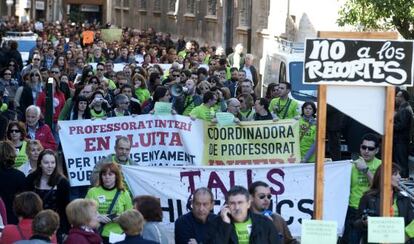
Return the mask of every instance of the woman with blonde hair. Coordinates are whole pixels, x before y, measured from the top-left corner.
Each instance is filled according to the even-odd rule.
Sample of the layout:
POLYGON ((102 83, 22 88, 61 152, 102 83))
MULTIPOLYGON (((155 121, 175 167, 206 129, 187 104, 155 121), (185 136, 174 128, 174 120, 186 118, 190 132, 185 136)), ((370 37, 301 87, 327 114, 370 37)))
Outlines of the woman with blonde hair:
POLYGON ((28 158, 28 160, 18 168, 21 171, 27 176, 28 175, 36 170, 38 158, 40 154, 44 149, 40 141, 38 140, 29 140, 27 143, 26 150, 25 152, 28 158))
POLYGON ((95 201, 87 199, 77 199, 68 204, 66 208, 66 212, 71 228, 69 232, 68 238, 66 239, 65 244, 98 244, 102 243, 102 239, 95 231, 99 225, 97 211, 97 205, 95 201))
POLYGON ((125 188, 123 184, 123 178, 120 170, 116 163, 110 163, 108 164, 103 164, 99 172, 98 184, 89 190, 85 198, 93 200, 97 203, 98 209, 98 220, 102 226, 99 231, 105 243, 108 243, 110 232, 121 234, 122 230, 118 223, 115 220, 120 214, 129 209, 132 209, 132 201, 129 192, 125 188))

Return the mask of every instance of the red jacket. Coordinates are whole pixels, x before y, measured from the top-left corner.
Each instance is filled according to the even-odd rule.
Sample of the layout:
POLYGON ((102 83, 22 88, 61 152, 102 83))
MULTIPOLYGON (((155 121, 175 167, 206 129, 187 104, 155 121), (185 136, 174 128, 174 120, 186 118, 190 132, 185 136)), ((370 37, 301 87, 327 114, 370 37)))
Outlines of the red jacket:
MULTIPOLYGON (((57 146, 53 135, 50 128, 47 124, 42 123, 39 121, 38 127, 36 130, 35 135, 35 139, 40 141, 44 149, 49 149, 56 150, 57 148, 57 146)), ((28 131, 28 128, 25 129, 28 131)))
MULTIPOLYGON (((65 97, 63 92, 57 91, 59 92, 54 92, 54 99, 56 99, 57 103, 55 102, 54 101, 53 106, 57 105, 56 106, 54 109, 53 116, 53 122, 57 123, 56 122, 58 121, 58 117, 60 113, 64 106, 65 102, 65 97)), ((35 104, 41 108, 42 115, 45 116, 46 108, 46 93, 47 92, 43 91, 38 95, 38 97, 35 104)))
MULTIPOLYGON (((33 219, 22 219, 18 224, 22 233, 22 235, 20 234, 18 229, 16 225, 6 225, 2 232, 1 238, 0 240, 0 244, 12 244, 17 241, 22 240, 29 240, 32 235, 32 229, 31 227, 33 219)), ((54 234, 52 238, 52 243, 57 243, 56 237, 54 234)))
POLYGON ((69 232, 69 233, 68 237, 64 243, 65 244, 99 244, 103 243, 101 238, 97 233, 93 232, 88 232, 79 228, 72 228, 69 232))

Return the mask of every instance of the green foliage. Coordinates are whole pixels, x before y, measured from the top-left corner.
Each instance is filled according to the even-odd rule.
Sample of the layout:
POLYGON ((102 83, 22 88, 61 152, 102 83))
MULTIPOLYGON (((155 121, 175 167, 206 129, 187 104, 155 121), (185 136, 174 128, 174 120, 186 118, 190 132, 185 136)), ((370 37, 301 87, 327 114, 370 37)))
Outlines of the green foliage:
POLYGON ((414 0, 347 0, 345 4, 340 8, 338 23, 341 27, 347 24, 357 27, 358 30, 363 31, 384 31, 394 29, 398 30, 403 37, 407 39, 414 39, 414 0))

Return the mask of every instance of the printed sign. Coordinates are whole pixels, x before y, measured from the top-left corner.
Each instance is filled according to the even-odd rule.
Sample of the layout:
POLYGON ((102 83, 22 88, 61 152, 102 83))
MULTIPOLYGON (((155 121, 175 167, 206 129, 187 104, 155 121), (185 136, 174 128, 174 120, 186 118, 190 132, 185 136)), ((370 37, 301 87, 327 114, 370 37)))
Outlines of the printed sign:
POLYGON ((404 222, 404 217, 368 217, 368 243, 405 243, 404 222))
POLYGON ((304 84, 366 85, 373 85, 377 86, 392 85, 399 85, 413 86, 413 62, 412 58, 413 52, 413 41, 357 40, 323 39, 307 39, 305 47, 304 84))
POLYGON ((117 137, 124 136, 130 138, 132 149, 129 157, 137 164, 145 166, 151 165, 155 166, 178 165, 193 165, 202 161, 202 146, 190 146, 193 145, 202 145, 203 141, 203 125, 201 121, 192 121, 189 117, 166 115, 162 116, 150 115, 141 115, 136 117, 128 116, 109 118, 105 120, 89 120, 59 121, 60 130, 59 133, 62 145, 71 186, 89 185, 89 179, 93 168, 100 159, 114 153, 114 148, 117 137))
POLYGON ((204 162, 210 165, 232 165, 257 164, 295 163, 300 161, 299 125, 298 120, 290 119, 288 120, 282 120, 275 122, 270 120, 266 121, 244 122, 240 125, 221 127, 215 125, 205 126, 204 162))
POLYGON ((337 224, 335 221, 313 220, 303 220, 302 227, 301 244, 316 244, 314 243, 323 244, 337 244, 337 224))

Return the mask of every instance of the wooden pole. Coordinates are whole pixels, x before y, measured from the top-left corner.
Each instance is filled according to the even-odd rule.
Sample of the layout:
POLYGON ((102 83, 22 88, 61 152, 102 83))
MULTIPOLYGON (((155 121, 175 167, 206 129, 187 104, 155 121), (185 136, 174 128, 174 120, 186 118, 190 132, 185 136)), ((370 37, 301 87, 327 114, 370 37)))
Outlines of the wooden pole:
POLYGON ((395 104, 395 87, 390 86, 386 88, 386 105, 384 127, 384 135, 382 145, 382 163, 381 192, 381 216, 390 216, 391 202, 392 197, 391 184, 392 166, 393 132, 394 104, 395 104))
POLYGON ((326 126, 326 116, 327 112, 326 97, 327 94, 326 89, 326 85, 320 85, 318 88, 318 94, 317 125, 316 164, 315 164, 314 199, 314 214, 313 218, 316 219, 321 220, 323 216, 323 206, 324 174, 324 170, 325 148, 326 126))

